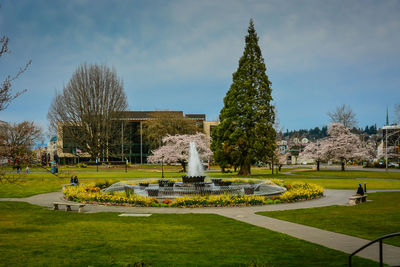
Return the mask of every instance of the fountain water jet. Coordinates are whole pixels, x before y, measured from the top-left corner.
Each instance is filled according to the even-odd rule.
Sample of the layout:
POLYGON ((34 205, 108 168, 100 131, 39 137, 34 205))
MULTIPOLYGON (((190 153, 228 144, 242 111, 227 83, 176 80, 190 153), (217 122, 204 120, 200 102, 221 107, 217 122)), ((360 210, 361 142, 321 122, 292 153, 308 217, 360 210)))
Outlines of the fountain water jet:
POLYGON ((203 167, 194 142, 190 142, 189 145, 190 145, 189 150, 188 171, 187 175, 182 176, 182 182, 185 183, 203 183, 205 178, 203 167))
POLYGON ((196 146, 194 142, 190 142, 189 147, 190 145, 189 152, 188 171, 187 176, 191 177, 198 176, 204 176, 204 171, 203 166, 198 153, 196 146))

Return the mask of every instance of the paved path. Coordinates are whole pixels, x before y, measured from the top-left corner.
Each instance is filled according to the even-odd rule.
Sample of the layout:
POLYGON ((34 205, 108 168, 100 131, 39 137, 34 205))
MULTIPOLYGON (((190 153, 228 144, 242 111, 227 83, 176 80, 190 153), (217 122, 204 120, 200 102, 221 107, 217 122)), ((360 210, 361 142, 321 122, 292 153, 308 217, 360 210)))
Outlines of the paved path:
MULTIPOLYGON (((301 202, 273 205, 246 207, 205 208, 146 208, 115 206, 110 206, 90 204, 85 206, 84 211, 89 213, 102 212, 143 213, 201 213, 216 214, 282 233, 330 248, 350 254, 371 240, 364 239, 327 231, 316 228, 298 224, 280 220, 255 214, 256 212, 265 211, 287 210, 328 206, 335 205, 346 205, 349 197, 354 193, 354 190, 325 190, 325 196, 319 199, 301 202)), ((19 201, 47 207, 52 207, 52 203, 56 201, 65 201, 61 192, 52 192, 54 193, 41 194, 26 198, 2 198, 0 201, 19 201)), ((400 247, 393 246, 384 244, 384 263, 391 265, 400 265, 400 247)), ((374 245, 357 254, 358 256, 378 261, 379 257, 378 245, 374 245)))

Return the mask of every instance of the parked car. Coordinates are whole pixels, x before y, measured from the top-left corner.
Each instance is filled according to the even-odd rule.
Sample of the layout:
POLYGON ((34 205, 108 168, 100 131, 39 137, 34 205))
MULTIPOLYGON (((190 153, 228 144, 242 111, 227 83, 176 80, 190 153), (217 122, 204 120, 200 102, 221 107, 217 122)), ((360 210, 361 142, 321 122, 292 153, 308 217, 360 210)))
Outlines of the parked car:
POLYGON ((398 168, 399 166, 399 164, 394 162, 389 162, 388 165, 388 167, 393 167, 398 168))

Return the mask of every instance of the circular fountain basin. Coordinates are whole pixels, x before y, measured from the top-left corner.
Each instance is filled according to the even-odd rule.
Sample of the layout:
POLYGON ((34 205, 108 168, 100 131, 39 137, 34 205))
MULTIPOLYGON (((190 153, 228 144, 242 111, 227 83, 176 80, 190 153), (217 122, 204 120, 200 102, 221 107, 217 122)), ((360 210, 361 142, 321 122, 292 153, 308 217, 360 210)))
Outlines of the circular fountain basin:
POLYGON ((193 182, 183 181, 174 182, 167 180, 148 179, 140 181, 136 180, 130 181, 122 181, 114 184, 104 190, 105 193, 118 192, 126 192, 131 194, 135 194, 148 197, 154 197, 160 199, 173 199, 178 197, 200 195, 220 195, 224 194, 241 195, 253 195, 268 196, 279 195, 286 191, 286 188, 278 186, 275 184, 267 180, 252 179, 250 183, 238 183, 228 179, 223 180, 219 179, 205 180, 203 176, 203 182, 193 182))

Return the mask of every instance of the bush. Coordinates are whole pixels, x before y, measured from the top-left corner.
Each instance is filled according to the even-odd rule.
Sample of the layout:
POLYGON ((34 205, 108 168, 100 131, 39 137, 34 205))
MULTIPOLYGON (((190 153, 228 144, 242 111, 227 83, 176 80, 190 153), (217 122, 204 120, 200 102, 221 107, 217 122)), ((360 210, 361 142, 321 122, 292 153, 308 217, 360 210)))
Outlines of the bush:
POLYGON ((291 202, 299 200, 303 200, 312 199, 319 197, 323 195, 323 188, 317 185, 301 182, 294 182, 294 183, 286 185, 285 186, 288 190, 281 195, 279 197, 280 200, 284 202, 291 202))
POLYGON ((79 163, 75 165, 77 166, 75 167, 81 168, 85 168, 88 166, 84 163, 79 163))
POLYGON ((103 182, 97 182, 95 185, 95 187, 97 187, 101 189, 104 189, 112 185, 112 183, 110 181, 106 180, 103 182))

